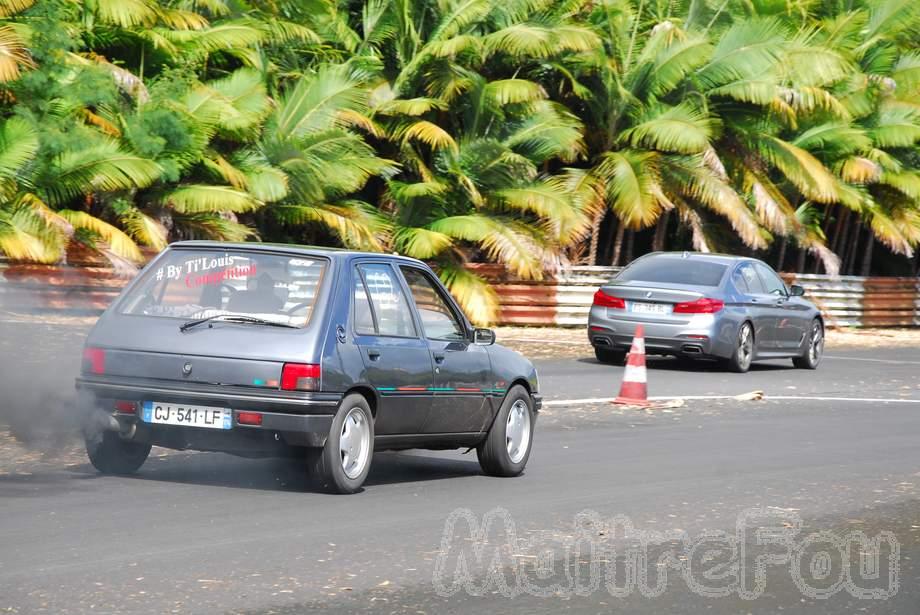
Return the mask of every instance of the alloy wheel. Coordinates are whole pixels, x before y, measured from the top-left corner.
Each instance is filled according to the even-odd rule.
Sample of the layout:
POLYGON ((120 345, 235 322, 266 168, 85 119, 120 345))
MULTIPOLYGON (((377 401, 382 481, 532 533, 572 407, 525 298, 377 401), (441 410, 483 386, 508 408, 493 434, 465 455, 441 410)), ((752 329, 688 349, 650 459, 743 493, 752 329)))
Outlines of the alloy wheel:
POLYGON ((526 455, 529 445, 531 433, 530 424, 530 413, 525 401, 518 399, 512 406, 508 414, 505 433, 507 452, 512 463, 519 463, 526 455))
POLYGON ((370 449, 370 431, 365 413, 359 408, 352 408, 344 419, 339 440, 340 455, 343 471, 348 478, 353 479, 361 475, 368 460, 370 449))

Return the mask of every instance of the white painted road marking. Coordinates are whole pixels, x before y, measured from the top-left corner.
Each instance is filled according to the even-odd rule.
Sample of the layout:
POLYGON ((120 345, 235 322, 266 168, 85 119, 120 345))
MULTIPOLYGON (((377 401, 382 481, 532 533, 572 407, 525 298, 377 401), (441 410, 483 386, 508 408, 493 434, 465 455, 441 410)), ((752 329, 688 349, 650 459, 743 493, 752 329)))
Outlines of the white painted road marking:
MULTIPOLYGON (((763 400, 786 400, 855 402, 874 403, 907 403, 920 404, 920 399, 874 398, 811 396, 782 396, 764 395, 763 400)), ((607 403, 613 402, 616 398, 612 397, 604 398, 589 398, 565 400, 545 400, 542 406, 566 406, 586 404, 607 403)), ((677 396, 649 396, 649 400, 657 401, 674 399, 695 400, 734 400, 736 395, 693 395, 677 396)))
POLYGON ((909 364, 920 365, 920 361, 897 360, 856 357, 850 357, 834 356, 824 355, 824 359, 838 360, 859 361, 893 364, 909 364))

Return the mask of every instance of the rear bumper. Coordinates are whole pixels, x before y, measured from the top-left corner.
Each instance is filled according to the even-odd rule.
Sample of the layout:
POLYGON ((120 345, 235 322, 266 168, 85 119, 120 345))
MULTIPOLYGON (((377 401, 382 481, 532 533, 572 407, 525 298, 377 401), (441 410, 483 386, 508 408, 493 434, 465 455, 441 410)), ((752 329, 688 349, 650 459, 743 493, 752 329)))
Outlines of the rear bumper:
POLYGON ((75 387, 94 395, 97 415, 90 424, 114 428, 111 418, 115 419, 123 436, 169 448, 220 451, 243 455, 274 455, 289 446, 323 446, 342 395, 326 393, 291 393, 272 390, 247 390, 243 387, 228 387, 187 383, 180 388, 163 383, 132 379, 104 377, 78 377, 75 387), (114 400, 139 402, 156 400, 169 403, 223 407, 233 411, 232 429, 214 429, 145 423, 138 415, 114 413, 114 400), (240 411, 261 413, 262 425, 244 425, 237 422, 240 411))
POLYGON ((625 313, 620 317, 608 317, 605 310, 600 310, 595 307, 591 311, 589 319, 588 334, 590 343, 596 347, 629 350, 638 325, 643 325, 646 353, 653 354, 722 357, 730 356, 733 349, 730 343, 726 344, 719 319, 710 314, 695 315, 686 322, 674 323, 657 322, 625 313))

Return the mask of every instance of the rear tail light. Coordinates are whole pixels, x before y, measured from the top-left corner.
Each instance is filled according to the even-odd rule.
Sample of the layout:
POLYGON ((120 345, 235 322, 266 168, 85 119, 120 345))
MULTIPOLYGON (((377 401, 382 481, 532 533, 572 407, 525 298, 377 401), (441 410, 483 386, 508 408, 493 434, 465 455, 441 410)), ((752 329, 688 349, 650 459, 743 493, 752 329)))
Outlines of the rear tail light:
POLYGON ((132 415, 136 414, 137 408, 136 402, 119 400, 115 402, 114 407, 117 413, 122 414, 128 414, 132 415))
POLYGON ((678 303, 674 306, 673 311, 675 313, 697 314, 704 313, 716 313, 723 309, 724 305, 723 301, 717 299, 705 298, 701 298, 694 301, 678 303))
POLYGON ((290 363, 286 363, 283 367, 281 381, 281 389, 293 391, 315 391, 319 389, 321 370, 320 365, 290 363))
POLYGON ((625 302, 623 299, 606 294, 603 290, 599 290, 594 294, 593 305, 598 306, 616 309, 625 309, 625 302))
POLYGON ((262 414, 257 412, 237 412, 237 422, 242 425, 249 425, 260 426, 262 423, 262 414))
POLYGON ((105 352, 103 349, 91 347, 88 347, 83 349, 83 371, 98 374, 105 374, 105 352))

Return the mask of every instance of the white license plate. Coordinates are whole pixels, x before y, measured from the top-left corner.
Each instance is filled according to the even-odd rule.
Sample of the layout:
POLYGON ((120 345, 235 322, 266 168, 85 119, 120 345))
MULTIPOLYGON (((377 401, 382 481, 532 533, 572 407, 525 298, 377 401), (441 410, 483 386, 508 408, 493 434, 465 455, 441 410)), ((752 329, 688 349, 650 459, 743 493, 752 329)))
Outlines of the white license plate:
POLYGON ((636 313, 661 314, 671 314, 671 306, 668 304, 653 303, 635 302, 631 302, 630 307, 630 311, 636 313))
POLYGON ((228 430, 232 428, 232 410, 218 407, 182 405, 172 403, 149 401, 144 401, 142 411, 142 420, 148 423, 207 428, 228 430))

